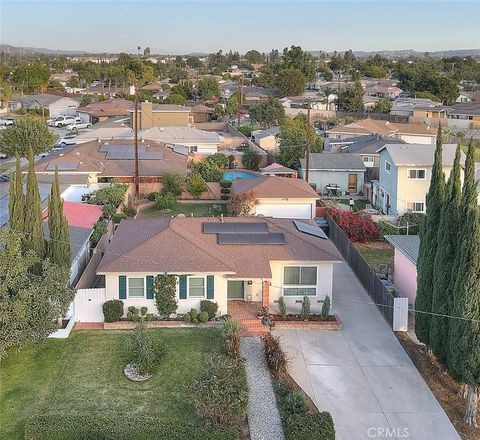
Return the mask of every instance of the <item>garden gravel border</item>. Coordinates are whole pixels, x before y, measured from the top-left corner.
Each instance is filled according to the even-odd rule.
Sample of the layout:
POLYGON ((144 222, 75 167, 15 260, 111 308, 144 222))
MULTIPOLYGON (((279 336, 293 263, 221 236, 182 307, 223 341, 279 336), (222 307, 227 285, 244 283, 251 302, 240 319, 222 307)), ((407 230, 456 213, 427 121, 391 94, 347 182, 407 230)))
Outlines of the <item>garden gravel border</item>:
POLYGON ((276 398, 266 361, 262 342, 259 338, 249 337, 241 337, 241 354, 246 360, 246 369, 249 388, 248 419, 251 440, 284 440, 284 435, 276 398))

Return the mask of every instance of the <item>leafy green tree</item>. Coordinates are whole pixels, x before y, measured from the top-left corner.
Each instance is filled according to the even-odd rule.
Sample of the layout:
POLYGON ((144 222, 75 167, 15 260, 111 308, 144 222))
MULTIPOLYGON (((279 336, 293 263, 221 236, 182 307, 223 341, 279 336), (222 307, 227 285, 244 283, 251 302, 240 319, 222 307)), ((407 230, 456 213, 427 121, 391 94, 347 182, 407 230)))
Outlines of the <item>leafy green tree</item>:
POLYGON ((248 169, 257 171, 259 168, 260 159, 260 155, 254 150, 250 148, 250 149, 245 150, 242 156, 242 164, 248 169))
POLYGON ((191 68, 198 69, 199 69, 204 66, 200 59, 196 56, 188 56, 186 60, 186 65, 191 68))
POLYGON ((84 95, 81 100, 80 103, 80 107, 83 107, 88 105, 92 103, 93 101, 92 97, 89 95, 84 95))
POLYGON ((460 162, 461 152, 460 146, 457 146, 453 167, 446 186, 445 195, 445 200, 442 207, 437 239, 437 250, 434 262, 433 276, 432 312, 436 314, 431 317, 429 341, 433 352, 442 365, 447 366, 448 335, 450 320, 440 315, 451 315, 453 290, 451 281, 457 246, 457 234, 459 226, 459 211, 461 199, 461 166, 460 162))
POLYGON ((259 51, 255 50, 250 50, 245 53, 244 57, 246 61, 252 64, 261 64, 263 61, 263 56, 259 51))
POLYGON ((59 137, 50 131, 46 125, 40 120, 35 120, 30 117, 26 117, 17 120, 15 124, 9 126, 5 129, 0 131, 0 151, 10 156, 14 156, 17 154, 21 157, 27 157, 29 150, 32 150, 33 154, 36 155, 42 152, 50 151, 56 141, 59 137))
POLYGON ((388 73, 387 69, 383 67, 375 65, 370 65, 365 67, 364 74, 367 76, 373 78, 386 78, 386 77, 388 73))
POLYGON ((300 113, 294 118, 286 117, 281 124, 279 136, 281 146, 300 146, 305 147, 307 143, 307 136, 310 143, 310 151, 314 153, 323 151, 323 141, 321 137, 315 133, 313 126, 307 124, 307 118, 304 114, 300 113))
POLYGON ((392 103, 389 98, 385 98, 376 103, 372 110, 375 113, 390 113, 391 107, 392 107, 392 103))
POLYGON ((199 81, 198 86, 198 93, 202 100, 210 100, 214 98, 218 98, 221 96, 219 84, 215 78, 207 77, 199 81))
POLYGON ((236 114, 238 110, 238 100, 236 95, 233 95, 228 99, 225 110, 225 113, 230 116, 236 114))
POLYGON ((250 118, 253 121, 266 128, 281 124, 285 116, 285 110, 279 100, 272 97, 269 97, 267 101, 256 104, 251 106, 249 110, 250 118))
POLYGON ((64 268, 53 265, 48 259, 41 258, 31 249, 23 250, 22 236, 14 230, 0 230, 0 287, 0 351, 0 358, 9 350, 22 348, 29 342, 44 339, 51 333, 57 329, 57 322, 58 317, 64 316, 74 296, 74 292, 66 287, 69 277, 68 271, 64 268))
POLYGON ((315 77, 315 66, 313 58, 308 52, 303 51, 301 47, 292 45, 290 48, 284 48, 282 58, 282 69, 295 69, 300 70, 305 78, 305 82, 313 80, 315 77))
POLYGON ((162 175, 162 194, 168 194, 168 193, 172 194, 176 197, 180 197, 182 193, 183 189, 183 177, 180 173, 174 172, 167 172, 162 175))
POLYGON ((0 103, 2 107, 6 107, 6 103, 11 100, 12 96, 12 91, 10 86, 6 81, 2 80, 0 80, 0 103))
POLYGON ((39 193, 39 189, 36 178, 34 167, 35 162, 32 150, 30 150, 29 157, 25 203, 24 231, 25 235, 24 240, 25 248, 33 250, 41 260, 46 256, 46 245, 43 232, 41 209, 41 202, 39 193))
POLYGON ((229 161, 228 156, 222 153, 214 153, 206 158, 205 161, 215 163, 219 168, 223 169, 228 168, 229 164, 229 161))
POLYGON ((22 93, 30 93, 39 91, 43 87, 47 87, 50 75, 49 69, 41 63, 22 63, 17 67, 13 73, 12 79, 13 83, 17 89, 21 90, 22 93))
POLYGON ((456 380, 467 385, 467 405, 464 419, 468 425, 477 426, 476 417, 480 384, 480 239, 480 212, 477 205, 477 184, 475 180, 474 149, 473 142, 470 142, 465 167, 465 171, 459 222, 458 223, 457 250, 452 275, 453 294, 452 315, 449 325, 448 372, 456 380))
POLYGON ((187 177, 186 181, 186 185, 187 191, 191 194, 197 199, 201 196, 202 193, 208 190, 208 187, 199 172, 193 172, 187 177))
POLYGON ((77 75, 73 75, 67 82, 67 86, 72 88, 76 88, 80 87, 80 83, 79 78, 77 75))
POLYGON ((207 159, 202 162, 197 162, 192 165, 192 171, 197 172, 201 175, 205 182, 218 182, 222 180, 224 171, 219 166, 215 161, 209 160, 207 159))
POLYGON ((415 316, 415 330, 417 338, 428 346, 430 346, 430 331, 432 304, 432 298, 434 271, 434 264, 438 243, 437 238, 445 192, 445 178, 442 169, 442 136, 441 125, 439 125, 437 136, 436 147, 429 190, 426 196, 426 215, 422 223, 420 230, 420 245, 417 263, 417 292, 415 304, 415 309, 419 311, 415 316))
POLYGON ((184 100, 189 100, 194 99, 195 95, 195 91, 191 82, 189 81, 184 81, 184 82, 176 84, 171 90, 171 94, 177 94, 182 96, 186 99, 184 100))
POLYGON ((144 57, 149 57, 151 53, 151 51, 150 47, 145 47, 144 50, 144 57))
POLYGON ((58 266, 63 267, 69 270, 71 266, 71 253, 70 236, 68 223, 63 210, 63 201, 60 195, 60 189, 58 172, 58 168, 55 166, 55 177, 51 189, 51 193, 48 202, 48 224, 49 228, 48 255, 50 261, 58 266))
POLYGON ((163 103, 168 104, 185 105, 187 101, 184 96, 178 94, 172 93, 163 101, 163 103))
POLYGON ((291 67, 286 69, 282 69, 278 76, 276 84, 278 88, 283 96, 296 96, 301 95, 304 93, 307 80, 305 76, 302 71, 293 67, 291 67))
POLYGON ((353 87, 349 86, 345 90, 341 90, 338 94, 337 105, 339 110, 347 112, 363 112, 364 108, 363 99, 363 89, 360 83, 358 81, 353 87))
POLYGON ((270 88, 274 88, 276 85, 276 77, 274 69, 270 65, 265 65, 260 69, 260 73, 257 77, 252 80, 253 84, 259 87, 270 88))

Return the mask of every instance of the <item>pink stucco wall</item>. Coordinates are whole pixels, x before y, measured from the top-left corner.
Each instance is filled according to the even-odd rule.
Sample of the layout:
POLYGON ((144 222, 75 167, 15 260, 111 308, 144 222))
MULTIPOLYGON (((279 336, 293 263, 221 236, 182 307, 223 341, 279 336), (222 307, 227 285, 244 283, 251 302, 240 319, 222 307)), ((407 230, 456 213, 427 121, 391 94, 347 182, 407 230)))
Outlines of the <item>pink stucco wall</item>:
POLYGON ((417 283, 417 271, 415 265, 397 249, 395 249, 394 260, 394 283, 405 296, 409 298, 409 303, 412 304, 415 302, 417 283))

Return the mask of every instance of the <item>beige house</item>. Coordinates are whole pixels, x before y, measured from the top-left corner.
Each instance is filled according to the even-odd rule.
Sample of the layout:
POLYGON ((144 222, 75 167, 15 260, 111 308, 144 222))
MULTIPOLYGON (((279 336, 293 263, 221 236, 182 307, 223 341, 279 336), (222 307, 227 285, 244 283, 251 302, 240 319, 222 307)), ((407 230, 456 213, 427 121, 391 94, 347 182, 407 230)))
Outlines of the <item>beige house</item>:
MULTIPOLYGON (((159 274, 170 274, 176 276, 177 313, 186 313, 192 308, 199 309, 201 300, 207 299, 218 302, 220 315, 228 313, 228 301, 252 301, 276 311, 279 297, 284 296, 290 313, 300 312, 302 297, 306 294, 310 297, 312 313, 319 313, 326 295, 332 298, 333 265, 342 261, 341 257, 333 244, 327 239, 301 232, 292 220, 266 219, 249 217, 225 218, 177 218, 128 219, 121 222, 108 246, 97 270, 97 275, 105 277, 106 300, 119 299, 123 301, 125 314, 129 306, 140 307, 146 306, 152 314, 157 312, 153 287, 154 277, 159 274)), ((304 224, 318 229, 312 222, 304 224)))
MULTIPOLYGON (((194 119, 191 113, 191 108, 172 104, 156 104, 149 102, 142 102, 138 114, 138 119, 139 129, 146 129, 154 127, 186 127, 193 123, 194 119)), ((131 126, 133 127, 133 121, 134 113, 132 109, 130 113, 131 117, 131 126)))

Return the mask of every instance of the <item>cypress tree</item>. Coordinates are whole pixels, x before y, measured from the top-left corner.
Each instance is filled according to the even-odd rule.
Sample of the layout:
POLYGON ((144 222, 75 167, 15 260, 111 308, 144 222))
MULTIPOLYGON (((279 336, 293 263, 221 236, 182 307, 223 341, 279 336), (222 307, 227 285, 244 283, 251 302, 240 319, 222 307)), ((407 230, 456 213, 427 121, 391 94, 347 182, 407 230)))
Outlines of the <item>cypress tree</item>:
POLYGON ((15 184, 14 177, 12 171, 10 171, 9 176, 9 195, 8 208, 10 225, 12 226, 14 215, 15 210, 16 198, 15 184))
POLYGON ((417 291, 415 305, 415 309, 421 313, 415 313, 415 330, 417 338, 428 346, 430 346, 430 328, 432 305, 432 300, 434 264, 437 248, 437 239, 438 229, 441 217, 441 210, 443 202, 445 189, 445 178, 442 169, 442 138, 441 125, 439 125, 437 136, 431 180, 429 190, 426 196, 426 214, 420 229, 420 245, 417 263, 417 291))
POLYGON ((469 146, 465 167, 465 176, 463 185, 456 258, 452 280, 453 289, 452 315, 456 318, 451 318, 449 326, 449 337, 448 364, 449 374, 456 380, 467 385, 467 404, 465 418, 467 424, 477 426, 476 419, 477 406, 480 389, 480 215, 477 203, 477 185, 475 181, 474 158, 474 148, 472 140, 469 146))
POLYGON ((9 204, 10 225, 11 229, 22 232, 24 227, 24 215, 25 203, 23 189, 23 177, 19 157, 17 154, 16 163, 16 167, 14 181, 10 175, 9 204))
MULTIPOLYGON (((432 312, 437 314, 446 315, 450 314, 452 306, 452 294, 451 277, 457 249, 456 244, 459 221, 459 210, 461 199, 461 150, 459 144, 456 151, 452 170, 446 186, 445 195, 437 237, 437 251, 434 263, 434 269, 432 303, 432 312)), ((448 345, 448 334, 449 318, 432 315, 430 327, 430 346, 441 365, 446 366, 448 345)))
POLYGON ((48 256, 52 262, 58 265, 69 269, 71 265, 71 252, 69 231, 67 219, 63 211, 63 201, 60 196, 58 169, 56 166, 55 171, 55 178, 51 188, 51 193, 48 202, 48 222, 50 239, 48 245, 48 256))
POLYGON ((46 256, 46 247, 43 232, 41 206, 41 202, 39 193, 39 189, 34 168, 34 158, 32 150, 29 150, 29 161, 25 202, 25 221, 23 230, 25 231, 24 242, 26 249, 31 249, 35 251, 38 256, 42 259, 46 256))

